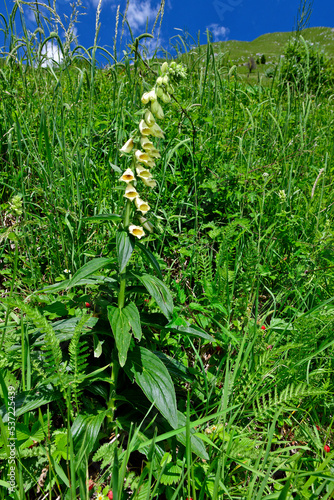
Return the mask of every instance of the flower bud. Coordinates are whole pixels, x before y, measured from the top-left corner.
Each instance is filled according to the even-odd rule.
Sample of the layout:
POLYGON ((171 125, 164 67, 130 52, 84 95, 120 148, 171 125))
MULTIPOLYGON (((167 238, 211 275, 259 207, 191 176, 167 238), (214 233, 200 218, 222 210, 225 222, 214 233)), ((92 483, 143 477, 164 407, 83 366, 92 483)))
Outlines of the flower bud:
POLYGON ((156 83, 159 87, 160 86, 163 84, 163 79, 162 77, 158 77, 156 81, 156 83))
POLYGON ((170 84, 169 83, 169 79, 168 75, 165 75, 162 80, 163 80, 163 84, 166 85, 170 84))
POLYGON ((143 183, 147 186, 151 188, 154 188, 156 185, 156 181, 152 178, 148 179, 142 179, 143 183))
POLYGON ((136 150, 135 154, 137 161, 142 163, 146 164, 152 161, 152 160, 148 154, 139 150, 136 150))
POLYGON ((171 98, 169 94, 163 92, 161 96, 162 101, 165 103, 169 103, 171 100, 171 98))
POLYGON ((165 62, 161 65, 161 74, 163 75, 167 72, 168 68, 168 64, 169 63, 165 62))
POLYGON ((143 94, 141 98, 141 100, 143 104, 147 104, 149 102, 150 98, 150 94, 151 93, 147 92, 143 94))
POLYGON ((151 110, 154 115, 159 119, 163 119, 164 118, 164 114, 161 105, 157 102, 159 101, 155 101, 151 103, 151 110))
POLYGON ((161 158, 161 156, 159 152, 156 148, 153 147, 149 152, 148 152, 151 157, 156 158, 161 158))
POLYGON ((155 149, 153 143, 146 137, 142 137, 140 141, 141 143, 142 148, 146 151, 150 152, 153 149, 155 149))
POLYGON ((146 124, 150 127, 155 123, 155 119, 151 111, 147 110, 145 114, 145 120, 146 124))
POLYGON ((159 86, 156 90, 156 93, 157 97, 161 98, 163 94, 163 89, 160 87, 159 86))

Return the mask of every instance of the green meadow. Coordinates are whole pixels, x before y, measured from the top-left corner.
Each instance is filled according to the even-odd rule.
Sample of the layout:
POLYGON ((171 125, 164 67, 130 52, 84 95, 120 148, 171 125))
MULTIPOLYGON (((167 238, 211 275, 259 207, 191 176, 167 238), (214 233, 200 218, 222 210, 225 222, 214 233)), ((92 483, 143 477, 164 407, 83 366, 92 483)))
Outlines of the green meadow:
POLYGON ((175 43, 177 57, 147 54, 151 35, 131 36, 121 58, 116 56, 125 25, 116 21, 115 51, 107 52, 95 43, 90 49, 76 46, 73 38, 76 10, 66 26, 52 7, 44 20, 37 3, 33 5, 38 27, 33 34, 27 30, 21 3, 16 2, 12 12, 0 14, 4 45, 0 65, 0 345, 0 499, 196 500, 331 499, 334 495, 334 226, 334 152, 333 29, 314 28, 295 33, 269 33, 252 42, 192 43, 180 36, 175 43), (267 60, 250 73, 245 63, 264 54, 267 60), (50 43, 62 54, 57 64, 47 56, 50 43))

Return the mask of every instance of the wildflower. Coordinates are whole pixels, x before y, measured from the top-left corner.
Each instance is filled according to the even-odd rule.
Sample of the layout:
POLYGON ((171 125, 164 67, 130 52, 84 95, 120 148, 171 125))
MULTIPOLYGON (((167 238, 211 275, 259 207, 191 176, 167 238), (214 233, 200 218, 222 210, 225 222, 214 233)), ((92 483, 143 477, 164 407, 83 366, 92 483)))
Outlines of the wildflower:
POLYGON ((68 274, 72 272, 68 269, 64 269, 63 272, 66 274, 68 274))
POLYGON ((265 172, 262 174, 264 178, 268 177, 269 175, 269 173, 265 172))
POLYGON ((280 199, 280 201, 284 203, 286 200, 286 195, 285 190, 279 190, 278 195, 280 199))
POLYGON ((130 235, 131 234, 135 236, 139 239, 141 239, 145 234, 145 233, 142 227, 133 225, 130 225, 129 228, 130 235))
POLYGON ((139 196, 139 195, 133 185, 129 183, 126 188, 124 196, 125 197, 130 200, 132 200, 139 196))
POLYGON ((136 168, 136 169, 138 176, 139 177, 143 180, 146 179, 148 180, 152 178, 152 176, 150 172, 139 164, 138 165, 136 168))
POLYGON ((104 500, 104 497, 102 493, 99 493, 96 498, 96 500, 104 500))
POLYGON ((153 135, 150 128, 147 123, 143 120, 141 120, 139 124, 139 128, 141 135, 147 136, 151 134, 153 135))
POLYGON ((151 111, 147 110, 145 114, 145 120, 146 124, 150 127, 155 123, 155 119, 151 111))
POLYGON ((161 98, 164 103, 166 104, 170 102, 171 100, 171 98, 169 94, 167 93, 162 92, 161 98))
POLYGON ((152 159, 150 157, 148 153, 143 152, 139 150, 136 150, 135 154, 137 161, 142 163, 147 164, 152 163, 152 159))
MULTIPOLYGON (((150 127, 150 133, 155 137, 160 138, 164 138, 164 134, 162 130, 157 123, 155 123, 151 126, 150 127)), ((150 135, 148 134, 143 134, 146 135, 150 135)))
POLYGON ((113 500, 113 494, 112 490, 109 490, 108 495, 107 493, 107 497, 109 500, 113 500))
POLYGON ((89 491, 93 489, 94 485, 94 481, 91 479, 90 478, 88 485, 88 487, 89 491))
POLYGON ((131 182, 135 180, 134 174, 130 168, 129 168, 125 170, 125 171, 122 175, 119 180, 127 183, 131 182))
POLYGON ((161 156, 159 152, 156 148, 153 147, 149 152, 149 155, 154 158, 160 158, 161 156))
POLYGON ((263 324, 261 327, 262 330, 266 330, 266 328, 263 324))
POLYGON ((331 452, 330 451, 330 446, 327 445, 327 443, 324 447, 324 451, 327 453, 331 452))
POLYGON ((163 84, 163 79, 162 77, 158 77, 156 81, 156 83, 159 87, 160 86, 163 84))
POLYGON ((150 151, 149 152, 153 149, 155 149, 153 143, 146 137, 142 137, 140 141, 141 143, 142 148, 146 151, 150 151))
POLYGON ((135 200, 135 204, 138 210, 142 212, 143 215, 145 215, 150 209, 149 205, 138 197, 135 200))
POLYGON ((271 350, 273 347, 273 345, 268 345, 267 348, 267 350, 271 350))
POLYGON ((143 183, 147 186, 151 188, 154 188, 156 185, 156 181, 152 178, 148 179, 142 179, 143 183))
POLYGON ((131 137, 123 146, 120 150, 121 152, 126 153, 130 153, 133 148, 134 145, 133 140, 131 137))

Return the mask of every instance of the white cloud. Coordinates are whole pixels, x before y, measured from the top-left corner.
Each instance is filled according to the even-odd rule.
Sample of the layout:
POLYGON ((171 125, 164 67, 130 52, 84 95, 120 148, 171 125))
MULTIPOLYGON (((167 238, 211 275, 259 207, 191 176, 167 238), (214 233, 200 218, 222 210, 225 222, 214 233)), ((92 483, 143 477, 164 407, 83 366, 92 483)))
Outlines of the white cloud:
POLYGON ((151 7, 151 0, 143 0, 145 1, 137 0, 131 0, 129 6, 127 14, 127 19, 132 30, 136 31, 146 26, 147 18, 149 22, 155 19, 159 9, 159 6, 151 7))
POLYGON ((43 46, 42 52, 43 58, 42 67, 45 67, 50 66, 54 63, 58 63, 59 64, 62 60, 63 58, 62 53, 58 46, 54 43, 51 42, 53 41, 48 41, 46 45, 43 46))
POLYGON ((226 40, 230 30, 227 28, 223 26, 219 26, 218 24, 214 23, 206 27, 213 35, 214 39, 213 41, 215 42, 219 41, 226 40))

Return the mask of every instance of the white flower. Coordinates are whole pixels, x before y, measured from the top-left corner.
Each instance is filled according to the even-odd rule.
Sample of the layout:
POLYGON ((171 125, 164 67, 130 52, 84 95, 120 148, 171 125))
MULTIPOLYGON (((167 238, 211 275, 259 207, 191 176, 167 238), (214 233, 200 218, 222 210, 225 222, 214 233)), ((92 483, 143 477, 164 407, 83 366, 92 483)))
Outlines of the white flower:
POLYGON ((123 146, 120 150, 120 151, 124 153, 130 153, 134 145, 133 140, 131 137, 123 146))
POLYGON ((130 168, 128 168, 122 175, 119 180, 127 183, 131 182, 135 180, 135 178, 134 174, 130 168))
POLYGON ((141 143, 142 148, 146 151, 152 151, 150 150, 155 149, 153 144, 146 136, 142 137, 140 141, 141 143))
POLYGON ((125 197, 130 200, 132 200, 139 196, 139 195, 133 185, 129 183, 126 188, 124 196, 125 197))
POLYGON ((68 274, 72 272, 68 269, 64 269, 63 272, 66 274, 68 274))
POLYGON ((148 204, 138 197, 135 200, 135 204, 138 210, 144 215, 150 210, 150 208, 148 204))
POLYGON ((130 225, 128 229, 130 233, 131 234, 135 236, 139 239, 141 239, 144 235, 145 237, 145 233, 142 227, 133 225, 130 225))
POLYGON ((139 150, 136 150, 135 153, 136 158, 138 162, 146 164, 148 164, 152 162, 152 160, 148 153, 143 152, 139 150))

